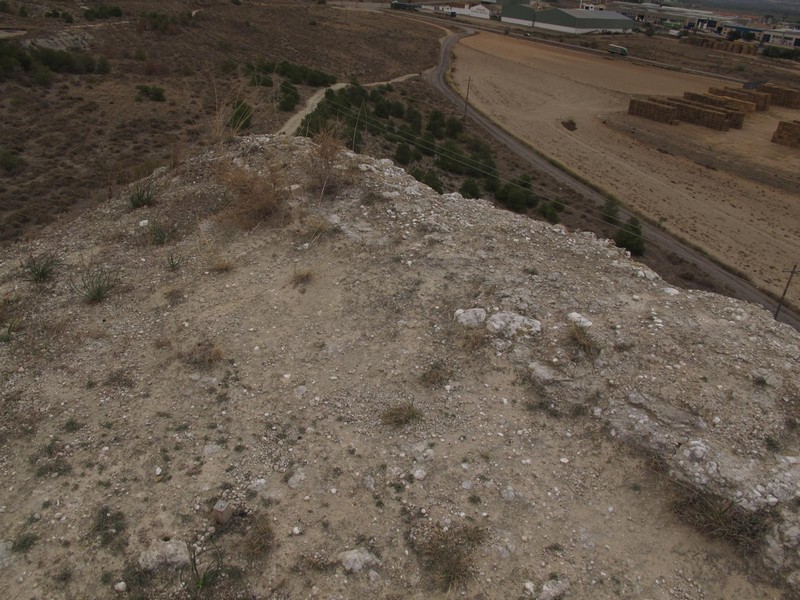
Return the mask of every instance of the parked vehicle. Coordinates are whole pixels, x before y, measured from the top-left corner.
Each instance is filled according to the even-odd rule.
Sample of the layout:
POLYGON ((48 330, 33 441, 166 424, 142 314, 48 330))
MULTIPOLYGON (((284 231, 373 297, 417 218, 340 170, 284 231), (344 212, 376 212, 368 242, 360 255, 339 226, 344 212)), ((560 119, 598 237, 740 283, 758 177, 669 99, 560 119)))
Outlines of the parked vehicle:
POLYGON ((627 56, 629 51, 625 47, 613 44, 609 44, 608 48, 608 52, 613 54, 617 54, 623 56, 627 56))

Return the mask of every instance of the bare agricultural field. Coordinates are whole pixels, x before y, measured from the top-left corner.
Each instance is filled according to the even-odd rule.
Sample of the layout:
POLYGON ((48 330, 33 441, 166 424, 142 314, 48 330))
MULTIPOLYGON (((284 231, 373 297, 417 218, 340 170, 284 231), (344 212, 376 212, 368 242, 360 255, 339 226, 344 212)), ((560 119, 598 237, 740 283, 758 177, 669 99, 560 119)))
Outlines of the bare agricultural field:
POLYGON ((800 235, 800 208, 796 196, 800 158, 796 151, 771 145, 769 140, 779 118, 800 118, 800 111, 775 108, 764 114, 749 116, 744 129, 719 132, 684 123, 674 126, 653 127, 654 123, 625 114, 631 96, 680 95, 685 91, 703 91, 718 83, 714 79, 632 64, 620 59, 596 56, 485 33, 464 39, 456 51, 457 59, 452 78, 462 93, 471 77, 470 103, 538 150, 617 196, 628 205, 703 248, 714 257, 747 273, 755 283, 774 293, 780 293, 787 276, 782 272, 796 260, 800 235), (570 132, 560 123, 573 119, 577 128, 570 132))

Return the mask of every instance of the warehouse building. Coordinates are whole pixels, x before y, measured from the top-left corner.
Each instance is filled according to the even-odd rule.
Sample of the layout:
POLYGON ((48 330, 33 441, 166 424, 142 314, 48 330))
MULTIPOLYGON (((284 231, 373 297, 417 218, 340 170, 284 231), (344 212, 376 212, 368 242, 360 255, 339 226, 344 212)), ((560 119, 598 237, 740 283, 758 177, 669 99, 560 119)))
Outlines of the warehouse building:
POLYGON ((520 5, 508 5, 503 7, 501 21, 506 23, 527 26, 539 29, 562 33, 574 34, 597 33, 623 33, 632 31, 634 24, 632 20, 617 12, 575 9, 550 9, 537 11, 528 6, 520 5))

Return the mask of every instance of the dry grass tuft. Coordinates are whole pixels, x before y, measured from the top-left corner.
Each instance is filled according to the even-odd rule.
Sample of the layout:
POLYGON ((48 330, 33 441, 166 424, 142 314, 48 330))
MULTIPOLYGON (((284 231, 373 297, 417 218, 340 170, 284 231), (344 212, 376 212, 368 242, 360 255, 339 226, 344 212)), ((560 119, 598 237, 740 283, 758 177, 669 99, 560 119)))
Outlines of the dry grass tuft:
POLYGON ((214 367, 214 365, 223 360, 224 356, 221 348, 216 344, 207 340, 202 340, 196 344, 192 350, 183 354, 183 358, 188 364, 208 370, 214 367))
POLYGON ((314 270, 310 268, 295 270, 292 275, 291 282, 294 287, 304 287, 312 281, 314 277, 314 270))
POLYGON ((420 380, 422 383, 431 387, 439 387, 444 385, 449 381, 453 374, 451 370, 447 366, 443 360, 436 360, 420 375, 420 380))
POLYGON ((419 559, 423 568, 428 572, 437 586, 443 591, 448 591, 461 586, 474 575, 473 555, 476 549, 485 540, 486 531, 474 525, 446 528, 439 525, 433 526, 427 525, 418 528, 409 534, 409 540, 419 559))
POLYGON ((406 425, 414 421, 422 419, 423 415, 421 411, 417 409, 413 402, 405 402, 389 408, 382 413, 381 420, 384 425, 390 425, 396 427, 406 425))
POLYGON ((247 169, 230 164, 216 168, 216 177, 230 192, 232 198, 218 218, 242 229, 250 229, 262 223, 268 223, 283 226, 289 214, 289 209, 286 199, 286 193, 282 169, 270 168, 269 174, 263 175, 247 169))
POLYGON ((321 200, 326 193, 330 194, 335 192, 340 182, 335 169, 336 161, 344 147, 335 125, 330 124, 321 129, 313 139, 315 145, 312 155, 311 185, 313 189, 319 190, 321 200))
POLYGON ((275 540, 275 535, 268 515, 263 514, 256 516, 250 529, 245 539, 246 549, 247 554, 253 559, 257 559, 266 555, 273 549, 275 540))
POLYGON ((567 332, 567 340, 570 345, 589 359, 593 361, 599 357, 601 349, 596 341, 591 335, 586 328, 574 323, 569 328, 567 332))
POLYGON ((767 510, 750 511, 731 500, 713 494, 701 493, 681 485, 680 497, 672 503, 673 511, 704 534, 732 542, 745 551, 753 551, 763 544, 765 535, 773 528, 774 516, 767 510))

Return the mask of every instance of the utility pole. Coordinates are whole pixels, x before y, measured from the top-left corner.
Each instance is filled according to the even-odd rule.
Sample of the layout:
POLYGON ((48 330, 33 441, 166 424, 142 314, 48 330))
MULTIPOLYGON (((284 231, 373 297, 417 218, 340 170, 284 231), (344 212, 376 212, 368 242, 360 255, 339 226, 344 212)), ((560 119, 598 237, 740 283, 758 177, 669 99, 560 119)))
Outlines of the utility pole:
POLYGON ((471 77, 472 76, 468 77, 468 82, 465 100, 464 112, 463 119, 466 119, 468 106, 468 102, 470 87, 471 81, 471 77))
POLYGON ((797 264, 795 264, 789 275, 788 280, 774 315, 775 320, 777 320, 780 311, 782 307, 788 290, 792 280, 797 270, 797 264))

